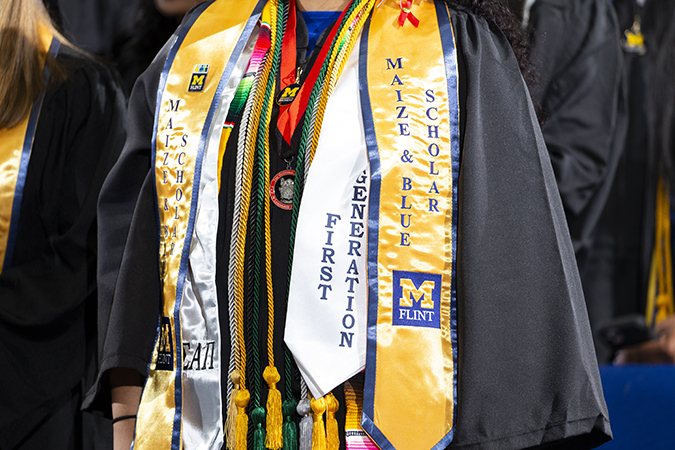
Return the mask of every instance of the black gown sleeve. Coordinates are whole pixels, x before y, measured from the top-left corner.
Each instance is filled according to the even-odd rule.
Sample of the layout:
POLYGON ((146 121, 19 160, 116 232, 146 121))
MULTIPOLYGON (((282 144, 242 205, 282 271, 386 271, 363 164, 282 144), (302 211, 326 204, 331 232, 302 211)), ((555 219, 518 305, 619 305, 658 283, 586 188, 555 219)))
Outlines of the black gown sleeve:
POLYGON ((619 34, 617 20, 611 4, 605 0, 537 0, 531 8, 528 29, 532 46, 532 58, 541 77, 540 82, 533 90, 533 97, 540 105, 544 119, 542 130, 551 160, 577 255, 587 252, 591 245, 598 221, 606 203, 619 159, 622 136, 616 136, 625 129, 623 60, 618 38, 619 34))
POLYGON ((527 90, 508 42, 496 27, 469 14, 455 13, 452 18, 457 38, 459 61, 461 133, 461 153, 458 195, 457 301, 458 305, 458 416, 455 438, 450 448, 491 450, 535 447, 585 449, 597 446, 612 438, 574 254, 550 161, 527 90))
POLYGON ((85 397, 85 406, 109 413, 110 408, 107 370, 117 367, 132 368, 145 375, 152 351, 160 309, 159 245, 151 150, 155 106, 160 75, 169 49, 168 44, 158 55, 146 71, 140 76, 133 89, 128 110, 128 137, 121 155, 105 182, 101 192, 98 211, 99 217, 98 237, 99 241, 98 279, 99 286, 98 307, 99 363, 98 378, 85 397))

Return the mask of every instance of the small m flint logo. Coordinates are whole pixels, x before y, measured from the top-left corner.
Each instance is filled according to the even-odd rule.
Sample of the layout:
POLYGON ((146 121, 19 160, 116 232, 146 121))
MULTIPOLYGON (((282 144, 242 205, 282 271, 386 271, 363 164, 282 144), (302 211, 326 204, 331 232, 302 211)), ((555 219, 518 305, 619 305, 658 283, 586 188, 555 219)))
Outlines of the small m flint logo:
POLYGON ((194 68, 192 75, 190 79, 190 83, 188 89, 189 92, 199 92, 203 91, 205 84, 209 68, 209 64, 197 64, 194 68))
POLYGON ((156 370, 166 370, 173 371, 173 366, 174 352, 170 318, 168 317, 162 317, 159 333, 158 342, 157 361, 155 366, 156 370))
POLYGON ((441 274, 403 271, 393 271, 393 309, 392 326, 407 326, 433 328, 440 329, 440 296, 442 280, 441 274))

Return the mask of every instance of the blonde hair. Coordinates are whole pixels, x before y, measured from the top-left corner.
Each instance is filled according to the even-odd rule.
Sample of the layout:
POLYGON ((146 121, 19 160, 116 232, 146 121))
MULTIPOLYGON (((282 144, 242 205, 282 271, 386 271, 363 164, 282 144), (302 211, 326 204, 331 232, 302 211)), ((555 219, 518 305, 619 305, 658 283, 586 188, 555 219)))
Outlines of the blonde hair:
POLYGON ((44 5, 41 0, 0 0, 0 106, 0 128, 11 128, 19 124, 30 112, 34 100, 46 86, 43 76, 43 61, 52 73, 59 73, 59 69, 54 59, 48 55, 48 50, 42 47, 39 31, 42 26, 68 45, 64 38, 55 28, 44 5))

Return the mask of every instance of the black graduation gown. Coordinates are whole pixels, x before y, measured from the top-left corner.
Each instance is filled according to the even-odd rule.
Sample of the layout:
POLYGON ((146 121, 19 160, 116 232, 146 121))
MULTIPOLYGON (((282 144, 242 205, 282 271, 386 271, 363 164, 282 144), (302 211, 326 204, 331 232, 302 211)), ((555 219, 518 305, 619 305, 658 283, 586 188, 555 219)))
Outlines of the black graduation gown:
MULTIPOLYGON (((611 436, 575 262, 555 181, 526 88, 507 40, 494 25, 452 6, 450 15, 455 27, 459 58, 461 134, 461 158, 459 188, 458 286, 459 360, 459 414, 453 448, 472 449, 523 448, 546 444, 575 449, 597 447, 611 436)), ((136 84, 131 98, 129 139, 121 158, 106 181, 100 200, 100 249, 105 260, 99 266, 102 357, 99 384, 88 394, 94 405, 109 411, 105 372, 113 367, 130 367, 146 375, 158 323, 160 299, 158 234, 150 162, 150 142, 158 81, 163 62, 158 58, 136 84)), ((232 212, 234 152, 227 149, 222 174, 216 280, 219 298, 226 298, 228 243, 232 212)), ((289 212, 272 209, 273 277, 278 300, 285 297, 289 212)), ((282 361, 281 333, 284 327, 283 306, 276 305, 276 359, 282 361)), ((285 169, 285 162, 274 155, 272 171, 285 169)), ((222 342, 223 362, 228 359, 229 343, 225 335, 222 342)), ((221 324, 227 323, 227 306, 221 303, 221 324)))
MULTIPOLYGON (((655 57, 661 46, 672 47, 669 43, 660 44, 664 36, 659 36, 658 29, 667 29, 672 16, 672 3, 665 0, 649 0, 641 7, 636 0, 615 0, 613 4, 617 12, 622 39, 626 30, 630 30, 637 15, 641 20, 641 30, 645 40, 646 54, 624 51, 628 92, 628 116, 627 133, 622 143, 622 151, 615 178, 605 211, 599 224, 598 238, 593 249, 592 268, 592 294, 595 299, 590 319, 605 320, 630 314, 644 314, 646 309, 648 285, 652 253, 654 248, 656 191, 659 171, 654 127, 659 117, 652 100, 654 86, 654 62, 655 57)), ((599 341, 598 354, 600 362, 610 362, 613 357, 612 349, 599 341)))
POLYGON ((621 144, 625 135, 626 116, 624 93, 623 61, 618 38, 618 26, 613 7, 605 0, 537 0, 531 8, 528 23, 528 31, 532 45, 532 59, 541 77, 540 82, 532 90, 533 99, 540 104, 543 116, 542 131, 553 165, 583 281, 585 264, 595 236, 598 221, 605 207, 621 152, 621 144))
POLYGON ((62 45, 56 60, 63 65, 65 80, 52 82, 47 89, 39 118, 26 179, 13 259, 0 275, 0 391, 0 448, 12 448, 20 442, 27 448, 81 448, 81 436, 74 442, 35 442, 35 428, 40 426, 64 404, 72 405, 73 410, 59 426, 66 430, 60 437, 74 439, 67 433, 82 433, 81 425, 76 418, 82 393, 92 382, 96 349, 96 208, 100 187, 121 151, 125 137, 125 97, 117 77, 110 69, 62 45))

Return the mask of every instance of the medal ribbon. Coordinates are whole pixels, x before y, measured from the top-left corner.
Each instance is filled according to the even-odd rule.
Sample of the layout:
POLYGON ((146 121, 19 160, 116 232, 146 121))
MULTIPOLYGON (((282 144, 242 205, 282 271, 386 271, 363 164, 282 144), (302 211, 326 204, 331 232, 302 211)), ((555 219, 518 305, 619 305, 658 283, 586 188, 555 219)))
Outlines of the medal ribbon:
POLYGON ((389 0, 374 12, 362 38, 360 87, 371 174, 368 253, 369 301, 366 368, 362 427, 381 449, 425 450, 446 448, 454 436, 456 387, 456 303, 457 185, 459 162, 459 119, 456 51, 447 7, 441 2, 420 2, 415 9, 420 27, 395 27, 400 11, 398 2, 389 0))
MULTIPOLYGON (((203 161, 205 157, 211 125, 240 54, 257 20, 256 11, 263 6, 256 0, 239 2, 237 9, 229 8, 225 2, 204 3, 183 26, 169 53, 161 76, 156 110, 153 141, 160 244, 160 263, 162 286, 162 315, 148 376, 139 407, 134 449, 167 449, 220 448, 223 433, 220 409, 216 408, 202 419, 209 420, 208 433, 191 433, 201 425, 192 422, 194 414, 183 419, 184 403, 192 408, 200 408, 197 398, 189 398, 207 390, 215 401, 209 406, 220 405, 219 334, 217 320, 217 303, 207 313, 206 323, 189 325, 191 335, 206 335, 212 339, 211 358, 216 363, 195 377, 183 370, 183 363, 188 361, 183 353, 181 309, 188 285, 191 245, 195 227, 203 161), (184 386, 184 379, 190 381, 184 386)), ((208 291, 209 296, 215 300, 215 293, 208 291)))
MULTIPOLYGON (((329 54, 337 55, 335 47, 337 43, 337 51, 342 43, 340 38, 340 34, 344 35, 349 29, 348 27, 353 25, 353 16, 351 22, 349 15, 355 11, 355 6, 364 2, 352 1, 333 26, 325 42, 332 44, 323 46, 312 68, 296 94, 295 99, 292 103, 280 107, 277 126, 284 137, 285 141, 290 144, 291 138, 303 114, 307 110, 310 97, 323 71, 324 77, 326 72, 324 66, 329 54)), ((291 52, 291 49, 285 47, 287 54, 291 52)), ((292 50, 294 56, 296 51, 295 46, 292 50)))
MULTIPOLYGON (((19 124, 12 129, 0 129, 0 140, 3 151, 0 155, 0 174, 2 181, 0 189, 0 273, 11 267, 23 195, 30 157, 38 121, 44 97, 45 91, 44 89, 35 100, 28 116, 19 124)), ((39 30, 40 41, 44 54, 48 53, 55 59, 61 43, 54 38, 50 32, 41 26, 39 30)), ((49 71, 42 58, 44 86, 48 85, 49 71)))

